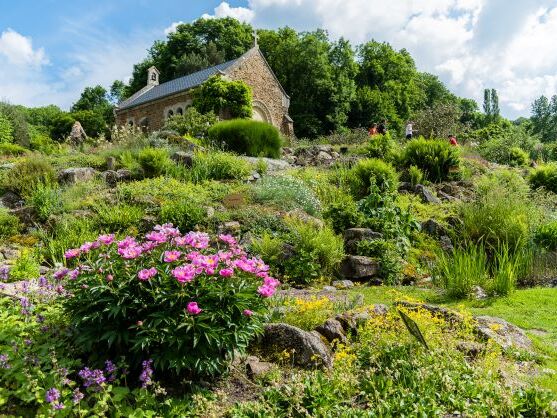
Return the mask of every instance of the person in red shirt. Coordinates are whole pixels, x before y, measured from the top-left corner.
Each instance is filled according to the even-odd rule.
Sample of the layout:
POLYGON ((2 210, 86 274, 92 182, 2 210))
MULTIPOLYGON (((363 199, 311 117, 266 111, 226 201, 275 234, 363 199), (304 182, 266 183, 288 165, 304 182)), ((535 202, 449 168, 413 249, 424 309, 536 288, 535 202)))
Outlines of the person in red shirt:
POLYGON ((458 146, 458 144, 456 136, 455 136, 451 134, 450 136, 449 134, 449 143, 453 146, 458 146))
POLYGON ((373 126, 369 128, 368 132, 369 136, 373 136, 377 134, 377 124, 373 124, 373 126))

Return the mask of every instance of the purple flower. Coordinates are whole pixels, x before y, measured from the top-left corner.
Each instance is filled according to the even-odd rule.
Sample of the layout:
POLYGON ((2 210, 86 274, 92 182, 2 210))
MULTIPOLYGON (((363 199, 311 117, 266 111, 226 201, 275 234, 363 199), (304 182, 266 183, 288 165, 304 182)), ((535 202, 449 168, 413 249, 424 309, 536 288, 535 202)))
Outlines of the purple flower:
POLYGON ((247 316, 248 317, 252 316, 255 313, 252 310, 246 309, 243 311, 243 315, 247 316))
POLYGON ((114 381, 116 378, 116 374, 117 368, 115 364, 111 361, 110 360, 106 360, 105 365, 105 371, 109 376, 107 380, 110 382, 114 381))
POLYGON ((2 354, 0 356, 0 369, 10 369, 11 367, 11 366, 8 361, 9 361, 8 355, 2 354))
POLYGON ((9 277, 10 267, 8 266, 3 266, 1 267, 0 268, 0 281, 7 281, 9 277))
POLYGON ((102 389, 102 384, 106 382, 106 379, 102 370, 98 369, 92 370, 86 367, 79 371, 78 375, 82 378, 83 382, 83 386, 87 388, 91 386, 94 390, 99 391, 102 389))
POLYGON ((152 378, 153 372, 152 365, 153 361, 154 360, 150 359, 142 362, 142 365, 143 369, 139 377, 139 379, 142 383, 142 388, 146 388, 148 386, 152 384, 152 378))
POLYGON ((38 283, 39 287, 44 288, 49 286, 49 283, 47 278, 43 276, 40 276, 38 279, 38 283))
POLYGON ((60 392, 55 388, 50 388, 46 393, 45 398, 46 402, 50 403, 54 403, 55 402, 59 399, 60 395, 60 392))
POLYGON ((64 257, 68 260, 79 256, 80 254, 80 249, 70 249, 65 252, 64 257))
POLYGON ((60 280, 66 276, 69 272, 70 270, 67 268, 62 268, 54 273, 53 276, 56 280, 60 280))
POLYGON ((74 404, 78 404, 84 397, 84 394, 77 388, 76 388, 73 393, 72 400, 74 404))
POLYGON ((65 408, 64 404, 60 403, 55 403, 57 404, 53 404, 53 409, 56 410, 60 410, 65 408))
POLYGON ((100 243, 106 245, 110 245, 114 240, 114 234, 109 234, 111 235, 100 235, 97 240, 100 243))

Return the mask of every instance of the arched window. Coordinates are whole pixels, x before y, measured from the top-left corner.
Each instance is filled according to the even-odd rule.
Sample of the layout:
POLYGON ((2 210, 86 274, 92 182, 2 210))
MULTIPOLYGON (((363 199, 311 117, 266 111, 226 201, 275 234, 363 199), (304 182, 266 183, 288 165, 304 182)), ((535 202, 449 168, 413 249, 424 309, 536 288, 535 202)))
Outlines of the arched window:
POLYGON ((168 110, 167 114, 167 118, 169 118, 173 116, 174 114, 173 110, 171 109, 169 110, 168 110))
POLYGON ((146 117, 145 117, 141 119, 139 125, 142 131, 146 132, 148 130, 149 126, 149 119, 146 117))
POLYGON ((128 119, 128 126, 132 127, 134 126, 134 122, 131 118, 129 121, 128 119))
POLYGON ((183 109, 180 107, 178 107, 176 111, 177 115, 183 115, 183 109))

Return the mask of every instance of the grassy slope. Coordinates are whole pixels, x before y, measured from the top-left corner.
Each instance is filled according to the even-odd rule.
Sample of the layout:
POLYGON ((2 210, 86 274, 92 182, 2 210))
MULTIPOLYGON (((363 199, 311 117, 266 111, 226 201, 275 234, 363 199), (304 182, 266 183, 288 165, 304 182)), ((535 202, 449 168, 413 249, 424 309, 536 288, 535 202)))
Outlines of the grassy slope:
MULTIPOLYGON (((491 299, 486 301, 448 301, 434 290, 408 287, 358 287, 355 291, 363 294, 367 304, 380 303, 390 304, 403 297, 408 297, 426 302, 438 304, 451 307, 464 306, 476 315, 486 315, 500 317, 524 329, 533 341, 539 353, 546 358, 545 367, 553 369, 557 372, 557 288, 537 288, 518 290, 504 298, 491 299)), ((557 375, 552 375, 545 374, 537 380, 541 386, 557 392, 557 375)))

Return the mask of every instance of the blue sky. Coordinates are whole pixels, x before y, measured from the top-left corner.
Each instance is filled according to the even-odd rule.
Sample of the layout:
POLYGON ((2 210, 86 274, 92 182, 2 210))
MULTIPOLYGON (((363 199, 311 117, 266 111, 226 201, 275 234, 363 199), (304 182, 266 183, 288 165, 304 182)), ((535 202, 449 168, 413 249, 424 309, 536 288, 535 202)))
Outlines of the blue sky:
POLYGON ((176 22, 189 22, 201 16, 232 16, 251 23, 257 27, 273 28, 288 25, 302 31, 322 26, 334 37, 346 37, 355 44, 374 38, 409 50, 415 58, 419 69, 437 74, 458 94, 480 100, 485 87, 498 88, 503 113, 510 118, 528 114, 531 101, 542 94, 557 94, 557 10, 554 0, 253 0, 208 1, 196 0, 39 0, 20 0, 4 7, 0 19, 0 98, 14 103, 36 106, 53 103, 67 109, 85 86, 100 84, 107 86, 115 79, 126 79, 131 73, 132 65, 143 58, 155 39, 162 39, 176 22))

